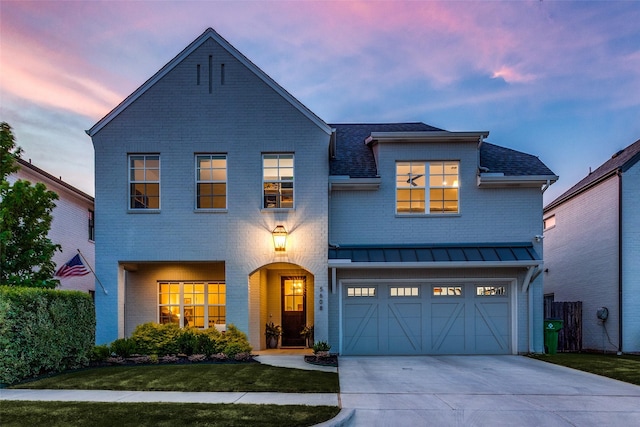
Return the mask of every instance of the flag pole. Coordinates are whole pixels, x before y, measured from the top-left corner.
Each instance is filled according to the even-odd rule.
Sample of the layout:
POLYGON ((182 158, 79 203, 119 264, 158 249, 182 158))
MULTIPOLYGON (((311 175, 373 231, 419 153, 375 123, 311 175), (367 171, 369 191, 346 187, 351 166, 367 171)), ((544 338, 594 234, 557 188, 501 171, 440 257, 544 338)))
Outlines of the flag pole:
POLYGON ((84 262, 91 271, 93 274, 95 278, 102 288, 104 293, 108 295, 108 293, 104 286, 102 284, 89 263, 81 252, 80 249, 77 249, 78 253, 82 258, 84 261, 84 262))

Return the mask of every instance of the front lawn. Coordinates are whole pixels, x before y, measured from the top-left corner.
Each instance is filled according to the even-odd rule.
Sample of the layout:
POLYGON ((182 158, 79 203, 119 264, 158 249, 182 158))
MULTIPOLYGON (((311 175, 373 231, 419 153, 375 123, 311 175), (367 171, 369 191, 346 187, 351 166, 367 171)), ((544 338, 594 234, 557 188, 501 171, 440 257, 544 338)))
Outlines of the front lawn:
POLYGON ((121 403, 117 404, 96 402, 54 402, 2 401, 0 408, 0 418, 3 427, 44 426, 91 426, 95 427, 116 425, 120 427, 157 426, 173 427, 178 426, 245 426, 249 425, 262 426, 309 426, 329 420, 338 414, 340 408, 327 406, 277 405, 221 404, 175 403, 121 403))
POLYGON ((534 354, 529 356, 531 357, 540 360, 607 377, 637 385, 640 385, 640 355, 623 355, 619 356, 610 354, 576 353, 559 353, 554 355, 546 354, 534 354))
POLYGON ((292 369, 253 363, 241 364, 204 364, 170 365, 117 366, 94 368, 61 374, 12 386, 12 388, 42 389, 117 390, 201 392, 272 392, 295 393, 339 393, 338 373, 292 369))

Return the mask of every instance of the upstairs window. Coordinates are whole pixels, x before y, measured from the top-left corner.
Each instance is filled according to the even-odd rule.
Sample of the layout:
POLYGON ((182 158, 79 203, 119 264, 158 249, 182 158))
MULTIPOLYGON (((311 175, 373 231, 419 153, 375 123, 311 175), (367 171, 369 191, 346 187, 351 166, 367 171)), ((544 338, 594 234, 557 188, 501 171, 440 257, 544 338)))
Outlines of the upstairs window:
POLYGON ((227 191, 227 162, 226 155, 196 155, 196 209, 226 209, 227 191))
POLYGON ((151 155, 147 154, 138 154, 134 155, 129 155, 129 209, 135 210, 142 209, 160 209, 160 156, 156 154, 151 155))
POLYGON ((263 154, 263 209, 269 209, 286 208, 290 209, 294 207, 294 154, 263 154))
POLYGON ((551 215, 543 220, 543 230, 545 231, 556 226, 556 219, 555 215, 551 215))
POLYGON ((459 210, 459 162, 449 161, 439 161, 435 162, 396 162, 396 214, 457 214, 459 210))
POLYGON ((88 239, 91 241, 95 241, 95 214, 93 210, 89 209, 88 212, 88 239))

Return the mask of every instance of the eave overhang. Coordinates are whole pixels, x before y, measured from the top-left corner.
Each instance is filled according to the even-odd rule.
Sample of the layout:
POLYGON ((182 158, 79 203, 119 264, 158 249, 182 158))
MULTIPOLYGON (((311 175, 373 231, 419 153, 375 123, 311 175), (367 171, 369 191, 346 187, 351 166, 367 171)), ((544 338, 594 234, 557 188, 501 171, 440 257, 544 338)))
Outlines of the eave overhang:
POLYGON ((366 138, 364 142, 369 145, 384 142, 470 142, 479 143, 489 135, 489 131, 450 132, 444 131, 423 131, 419 132, 373 132, 366 138))
POLYGON ((490 262, 474 261, 476 262, 381 262, 353 262, 350 260, 335 259, 337 260, 329 260, 328 264, 329 268, 349 269, 451 269, 488 268, 524 268, 541 266, 543 261, 512 261, 490 262))
POLYGON ((480 173, 477 177, 477 183, 478 187, 490 188, 503 187, 541 187, 545 185, 549 185, 557 181, 559 177, 555 175, 532 175, 506 176, 502 173, 480 173))
POLYGON ((381 177, 365 178, 352 178, 348 176, 335 175, 329 177, 329 191, 367 191, 378 190, 381 183, 381 177))

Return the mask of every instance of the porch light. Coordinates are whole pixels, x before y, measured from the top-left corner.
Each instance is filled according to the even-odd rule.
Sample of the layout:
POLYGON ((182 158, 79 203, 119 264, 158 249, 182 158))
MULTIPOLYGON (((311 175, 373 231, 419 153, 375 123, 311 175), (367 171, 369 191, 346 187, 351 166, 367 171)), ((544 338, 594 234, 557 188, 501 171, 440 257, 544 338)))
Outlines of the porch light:
POLYGON ((272 232, 272 235, 274 243, 274 248, 276 252, 282 252, 286 251, 286 240, 288 234, 286 230, 283 225, 277 225, 272 232))

